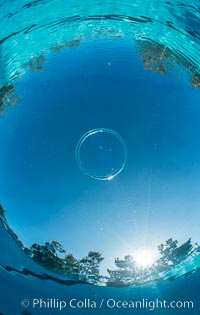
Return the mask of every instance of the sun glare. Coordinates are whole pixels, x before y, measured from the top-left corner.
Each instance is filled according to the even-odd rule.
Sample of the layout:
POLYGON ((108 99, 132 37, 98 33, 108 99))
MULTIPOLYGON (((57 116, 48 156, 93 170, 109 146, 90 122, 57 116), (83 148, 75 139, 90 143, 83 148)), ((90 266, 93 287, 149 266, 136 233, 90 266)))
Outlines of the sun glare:
POLYGON ((152 252, 149 250, 144 249, 139 251, 134 255, 134 258, 136 262, 138 265, 139 266, 144 268, 145 267, 152 265, 154 261, 154 257, 152 252))

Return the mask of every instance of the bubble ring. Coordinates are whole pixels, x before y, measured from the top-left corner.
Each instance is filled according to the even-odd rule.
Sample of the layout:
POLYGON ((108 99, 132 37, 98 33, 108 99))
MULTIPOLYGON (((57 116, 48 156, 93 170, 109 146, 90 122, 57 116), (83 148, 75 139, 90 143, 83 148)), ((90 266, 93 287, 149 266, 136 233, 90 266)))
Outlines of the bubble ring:
POLYGON ((110 129, 104 128, 99 128, 97 129, 93 129, 89 131, 88 131, 81 137, 76 146, 75 153, 76 162, 83 173, 84 173, 88 176, 95 179, 104 181, 113 179, 115 177, 124 169, 127 159, 127 148, 125 143, 122 137, 116 132, 110 129), (112 135, 118 140, 122 147, 123 159, 122 163, 121 164, 112 174, 101 176, 96 175, 85 167, 84 164, 81 159, 81 150, 82 146, 87 139, 91 136, 92 136, 99 133, 106 133, 112 135))

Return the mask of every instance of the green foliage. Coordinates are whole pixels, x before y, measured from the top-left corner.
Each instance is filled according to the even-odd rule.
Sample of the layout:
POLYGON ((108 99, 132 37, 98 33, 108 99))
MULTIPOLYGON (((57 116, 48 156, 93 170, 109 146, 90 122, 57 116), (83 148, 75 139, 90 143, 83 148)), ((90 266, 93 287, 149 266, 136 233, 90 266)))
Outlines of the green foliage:
POLYGON ((81 276, 81 278, 85 280, 90 279, 90 280, 92 279, 98 281, 99 277, 99 270, 100 264, 103 260, 104 259, 100 253, 95 251, 90 251, 87 256, 82 258, 79 262, 79 272, 81 276))
POLYGON ((119 260, 119 258, 116 258, 115 260, 115 264, 118 268, 123 269, 133 269, 135 266, 136 265, 134 261, 132 256, 128 255, 124 257, 124 260, 119 260))
POLYGON ((164 45, 152 41, 142 40, 137 40, 138 48, 138 53, 143 63, 145 69, 165 75, 169 73, 169 71, 174 69, 177 65, 187 71, 191 78, 191 83, 192 87, 196 88, 200 88, 200 76, 199 69, 197 69, 196 65, 186 58, 181 54, 164 45))
POLYGON ((4 87, 0 88, 0 113, 3 112, 4 108, 7 102, 8 104, 9 102, 9 106, 11 106, 15 104, 18 100, 18 99, 15 93, 15 87, 12 85, 8 85, 6 86, 2 86, 4 87))
POLYGON ((183 262, 192 252, 193 247, 191 243, 191 238, 185 243, 178 247, 178 241, 171 238, 164 243, 158 246, 159 251, 161 256, 161 258, 156 261, 150 266, 144 268, 138 267, 134 260, 132 256, 126 256, 121 260, 118 258, 115 259, 115 264, 117 268, 116 270, 108 270, 110 277, 110 283, 122 283, 124 284, 131 283, 132 285, 138 283, 147 283, 153 279, 153 278, 157 279, 159 273, 164 272, 170 268, 183 262))
POLYGON ((40 264, 45 267, 55 272, 60 273, 64 275, 72 275, 81 280, 90 280, 92 279, 98 281, 99 277, 99 266, 103 259, 102 255, 98 252, 94 251, 90 251, 87 256, 79 260, 78 260, 71 254, 66 253, 66 251, 60 243, 56 241, 46 242, 45 245, 33 244, 30 249, 31 256, 35 262, 40 264), (66 254, 62 259, 59 254, 66 254))
POLYGON ((103 260, 104 259, 100 253, 95 251, 90 251, 88 254, 88 259, 92 261, 94 264, 99 265, 103 260))
POLYGON ((181 263, 189 254, 192 248, 191 239, 190 239, 185 243, 178 247, 177 246, 178 241, 176 239, 174 242, 172 238, 171 238, 167 240, 165 244, 161 244, 158 248, 161 255, 161 257, 159 261, 159 263, 161 263, 164 265, 175 265, 181 263))
POLYGON ((200 88, 200 74, 198 73, 194 73, 192 77, 192 86, 195 88, 200 88))
MULTIPOLYGON (((109 284, 116 283, 124 285, 128 284, 147 283, 154 278, 157 279, 159 274, 164 272, 170 268, 181 263, 190 255, 195 251, 191 243, 191 239, 178 247, 178 241, 171 238, 164 243, 158 246, 158 248, 161 257, 151 266, 145 267, 141 267, 137 265, 132 256, 128 255, 122 259, 116 258, 115 260, 116 270, 107 270, 110 276, 109 280, 109 284)), ((66 276, 69 275, 77 279, 95 284, 99 282, 102 277, 99 270, 101 263, 104 259, 100 253, 96 251, 90 251, 87 256, 86 256, 81 259, 77 259, 71 254, 66 252, 66 251, 60 243, 56 241, 46 242, 45 245, 33 244, 30 249, 30 253, 34 261, 40 264, 50 270, 66 276)))
POLYGON ((30 249, 32 253, 32 258, 33 256, 34 261, 52 270, 57 270, 61 269, 62 270, 64 265, 63 261, 57 256, 56 251, 57 251, 55 247, 53 242, 51 243, 46 242, 44 246, 39 245, 35 243, 32 246, 30 249))

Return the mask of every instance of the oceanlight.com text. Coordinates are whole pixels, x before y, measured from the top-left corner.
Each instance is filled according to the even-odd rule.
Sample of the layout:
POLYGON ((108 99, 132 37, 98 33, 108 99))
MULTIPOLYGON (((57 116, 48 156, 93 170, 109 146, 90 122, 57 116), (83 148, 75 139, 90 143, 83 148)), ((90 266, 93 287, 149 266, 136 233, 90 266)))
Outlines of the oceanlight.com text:
POLYGON ((103 298, 99 300, 95 300, 88 298, 79 299, 75 298, 69 299, 65 299, 51 298, 47 299, 37 298, 31 299, 24 299, 21 301, 21 305, 23 308, 42 309, 56 309, 61 311, 65 309, 80 309, 78 310, 85 309, 124 309, 143 309, 151 311, 158 309, 193 309, 194 305, 193 301, 178 301, 174 300, 172 301, 156 299, 155 300, 151 300, 144 298, 140 300, 118 300, 113 298, 105 299, 103 298))

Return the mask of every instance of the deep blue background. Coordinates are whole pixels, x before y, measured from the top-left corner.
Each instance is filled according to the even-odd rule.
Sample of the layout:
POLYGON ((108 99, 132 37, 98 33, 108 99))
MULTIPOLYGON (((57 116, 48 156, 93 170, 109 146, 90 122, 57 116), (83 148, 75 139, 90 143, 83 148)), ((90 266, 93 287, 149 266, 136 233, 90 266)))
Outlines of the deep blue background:
POLYGON ((145 70, 132 41, 100 41, 86 42, 73 49, 65 49, 58 55, 49 54, 46 58, 46 63, 42 72, 27 72, 22 81, 18 83, 17 91, 21 98, 21 103, 11 109, 0 121, 0 200, 8 212, 8 221, 26 244, 39 243, 56 239, 77 256, 82 256, 92 249, 101 251, 107 258, 106 264, 111 263, 115 257, 133 253, 137 247, 146 247, 156 251, 156 245, 172 236, 181 242, 192 236, 194 241, 198 241, 200 193, 199 177, 200 173, 200 128, 199 91, 192 88, 180 68, 165 76, 145 70), (122 136, 127 146, 128 156, 126 167, 113 181, 105 182, 92 179, 81 172, 75 161, 75 147, 81 136, 89 130, 102 127, 112 129, 122 136))

